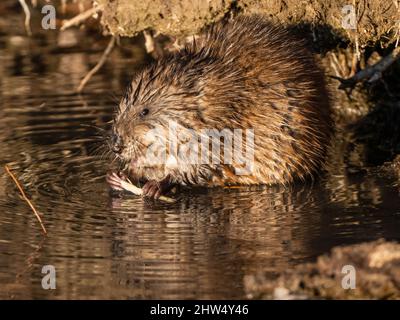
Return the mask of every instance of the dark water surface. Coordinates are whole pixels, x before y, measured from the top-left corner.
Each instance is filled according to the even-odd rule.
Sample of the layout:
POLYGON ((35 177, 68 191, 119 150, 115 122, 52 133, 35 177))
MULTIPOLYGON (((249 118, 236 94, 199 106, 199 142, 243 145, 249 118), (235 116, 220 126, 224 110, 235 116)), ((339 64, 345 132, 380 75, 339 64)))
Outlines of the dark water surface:
POLYGON ((43 216, 48 232, 47 238, 42 236, 40 226, 8 175, 0 168, 0 298, 12 299, 25 298, 244 298, 243 277, 260 270, 281 271, 329 251, 332 246, 382 238, 400 240, 400 202, 398 181, 373 169, 350 171, 340 159, 332 158, 332 170, 328 176, 316 183, 290 187, 250 188, 185 192, 181 201, 175 204, 149 203, 135 196, 111 197, 104 179, 110 161, 93 154, 95 130, 84 125, 106 126, 116 104, 112 96, 121 94, 128 79, 145 60, 142 47, 131 45, 123 50, 116 50, 101 72, 92 79, 82 95, 73 94, 80 80, 99 58, 107 42, 83 39, 80 33, 73 31, 60 35, 54 34, 28 39, 21 30, 18 35, 2 35, 0 41, 0 165, 8 164, 19 178, 27 193, 43 216), (56 269, 56 290, 44 290, 41 286, 43 265, 53 265, 56 269))

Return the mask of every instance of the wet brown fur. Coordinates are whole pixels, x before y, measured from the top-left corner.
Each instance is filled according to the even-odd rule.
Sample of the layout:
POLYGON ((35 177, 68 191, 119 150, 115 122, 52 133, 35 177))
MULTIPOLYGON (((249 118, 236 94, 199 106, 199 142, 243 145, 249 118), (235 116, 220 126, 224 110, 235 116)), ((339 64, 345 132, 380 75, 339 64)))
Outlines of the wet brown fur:
POLYGON ((119 156, 130 164, 132 175, 149 180, 161 180, 169 174, 172 182, 183 184, 205 185, 260 184, 289 183, 296 179, 311 176, 322 167, 332 131, 329 98, 325 85, 324 76, 303 42, 280 26, 274 26, 259 16, 241 17, 229 22, 220 22, 212 26, 198 39, 173 55, 162 58, 146 68, 135 77, 120 105, 113 129, 123 142, 123 151, 119 156), (194 165, 147 165, 143 157, 146 148, 151 142, 143 138, 146 131, 153 128, 167 128, 169 121, 175 121, 183 127, 199 130, 206 128, 254 129, 255 144, 253 172, 249 175, 237 175, 234 171, 235 162, 231 165, 218 164, 194 165), (145 108, 149 108, 149 114, 142 117, 139 113, 145 108))

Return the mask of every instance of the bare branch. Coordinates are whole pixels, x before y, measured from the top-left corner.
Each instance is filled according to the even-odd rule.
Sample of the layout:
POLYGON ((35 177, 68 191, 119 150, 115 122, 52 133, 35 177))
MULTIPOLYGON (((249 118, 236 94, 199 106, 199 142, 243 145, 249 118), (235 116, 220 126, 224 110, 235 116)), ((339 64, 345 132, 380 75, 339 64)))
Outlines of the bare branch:
POLYGON ((347 79, 339 78, 341 77, 332 76, 332 78, 339 80, 341 83, 338 89, 354 88, 355 85, 360 82, 367 81, 368 83, 372 83, 377 81, 382 77, 382 73, 400 57, 400 47, 396 47, 390 54, 386 56, 381 59, 376 63, 361 70, 353 76, 347 79))
MULTIPOLYGON (((60 29, 62 31, 63 31, 72 26, 78 25, 79 24, 86 20, 96 13, 102 10, 104 6, 103 5, 99 5, 97 6, 92 8, 86 11, 79 14, 73 18, 65 21, 60 29)), ((21 0, 23 1, 25 0, 21 0)))
POLYGON ((25 15, 25 28, 28 35, 31 36, 32 34, 31 30, 30 23, 31 14, 28 6, 25 1, 26 0, 19 0, 19 2, 21 5, 24 11, 25 15))
POLYGON ((99 61, 92 70, 90 70, 86 76, 82 79, 79 86, 77 89, 77 93, 83 92, 82 91, 86 84, 91 78, 95 73, 97 73, 104 64, 112 51, 115 45, 116 39, 113 35, 108 45, 99 61))

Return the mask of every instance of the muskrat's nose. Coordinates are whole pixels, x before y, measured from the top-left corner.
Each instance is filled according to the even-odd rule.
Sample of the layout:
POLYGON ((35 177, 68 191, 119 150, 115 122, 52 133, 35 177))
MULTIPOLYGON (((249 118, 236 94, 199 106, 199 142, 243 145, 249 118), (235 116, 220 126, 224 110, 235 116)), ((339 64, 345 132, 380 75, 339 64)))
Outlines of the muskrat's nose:
POLYGON ((117 134, 113 133, 111 137, 111 148, 114 153, 120 154, 124 148, 122 138, 117 134))

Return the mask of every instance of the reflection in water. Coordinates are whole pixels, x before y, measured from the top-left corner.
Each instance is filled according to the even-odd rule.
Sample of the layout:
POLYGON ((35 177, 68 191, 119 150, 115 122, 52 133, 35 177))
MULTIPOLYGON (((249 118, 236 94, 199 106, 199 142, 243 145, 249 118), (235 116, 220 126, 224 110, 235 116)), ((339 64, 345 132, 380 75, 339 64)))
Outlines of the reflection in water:
POLYGON ((141 47, 122 43, 123 48, 115 52, 102 71, 92 79, 82 97, 73 93, 80 80, 100 56, 102 44, 86 52, 79 48, 81 33, 71 32, 68 39, 61 39, 54 33, 40 39, 26 39, 24 35, 0 38, 0 72, 2 76, 0 91, 0 165, 8 164, 19 177, 35 205, 43 215, 50 236, 42 238, 40 227, 7 175, 2 170, 0 176, 0 298, 243 298, 243 276, 264 269, 274 273, 311 259, 337 245, 380 238, 398 239, 400 205, 398 181, 376 171, 354 166, 343 160, 346 144, 338 139, 328 174, 317 182, 289 187, 259 187, 206 190, 198 189, 183 191, 182 200, 175 204, 152 203, 133 196, 111 197, 103 177, 109 165, 107 160, 92 154, 95 130, 82 124, 104 127, 111 117, 115 103, 111 95, 120 95, 129 76, 145 61, 141 47), (57 290, 49 291, 41 289, 41 267, 48 264, 56 266, 57 290))

